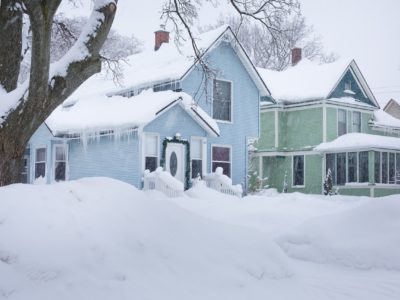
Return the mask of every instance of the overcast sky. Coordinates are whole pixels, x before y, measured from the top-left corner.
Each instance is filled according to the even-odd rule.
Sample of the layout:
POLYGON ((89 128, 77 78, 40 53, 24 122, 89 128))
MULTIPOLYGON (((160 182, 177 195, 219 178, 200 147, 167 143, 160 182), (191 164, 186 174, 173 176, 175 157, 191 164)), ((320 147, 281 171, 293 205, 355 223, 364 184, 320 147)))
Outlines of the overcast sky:
MULTIPOLYGON (((391 97, 400 101, 400 0, 381 0, 377 1, 355 0, 301 0, 302 10, 308 24, 313 26, 316 34, 321 36, 326 51, 335 53, 342 57, 355 59, 378 100, 383 106, 391 97)), ((163 0, 153 0, 149 1, 137 0, 119 0, 117 13, 113 28, 126 35, 134 35, 145 43, 146 47, 152 47, 154 40, 154 32, 160 26, 160 11, 163 0)), ((200 13, 199 20, 199 25, 213 24, 220 15, 234 12, 226 5, 226 1, 222 0, 222 4, 217 7, 207 4, 200 13)), ((88 10, 61 7, 67 14, 87 14, 88 10)), ((82 0, 82 2, 90 2, 87 0, 82 0)))

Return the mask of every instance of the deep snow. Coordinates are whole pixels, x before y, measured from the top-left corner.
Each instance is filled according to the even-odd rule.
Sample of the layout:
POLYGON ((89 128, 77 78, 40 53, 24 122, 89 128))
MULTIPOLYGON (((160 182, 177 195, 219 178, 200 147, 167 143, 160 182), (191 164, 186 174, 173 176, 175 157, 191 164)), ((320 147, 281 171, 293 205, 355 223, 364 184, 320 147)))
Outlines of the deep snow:
POLYGON ((127 184, 106 178, 90 178, 52 185, 13 185, 0 188, 0 299, 251 299, 400 299, 400 250, 399 230, 400 226, 400 197, 396 196, 374 199, 359 197, 302 195, 298 193, 281 195, 269 190, 262 195, 239 198, 222 195, 199 184, 180 198, 170 199, 157 192, 142 192, 127 184))

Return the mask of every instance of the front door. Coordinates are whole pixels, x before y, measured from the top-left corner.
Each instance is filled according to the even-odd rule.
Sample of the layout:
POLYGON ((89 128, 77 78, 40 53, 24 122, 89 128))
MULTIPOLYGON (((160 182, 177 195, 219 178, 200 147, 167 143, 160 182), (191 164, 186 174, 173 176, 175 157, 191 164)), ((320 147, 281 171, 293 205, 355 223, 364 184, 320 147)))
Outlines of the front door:
POLYGON ((165 161, 166 171, 170 172, 171 175, 183 183, 185 182, 185 163, 184 156, 185 152, 184 145, 180 143, 173 143, 171 142, 167 144, 166 151, 165 161))

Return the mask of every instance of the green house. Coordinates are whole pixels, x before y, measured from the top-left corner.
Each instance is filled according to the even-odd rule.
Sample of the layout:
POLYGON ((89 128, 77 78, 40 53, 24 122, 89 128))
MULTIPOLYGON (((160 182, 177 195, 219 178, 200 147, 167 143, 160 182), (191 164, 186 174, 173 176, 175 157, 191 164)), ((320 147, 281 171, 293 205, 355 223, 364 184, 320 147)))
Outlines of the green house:
POLYGON ((271 92, 272 97, 262 99, 261 112, 261 134, 253 158, 253 164, 260 177, 267 178, 267 185, 280 191, 297 192, 320 194, 324 192, 323 183, 329 169, 332 175, 333 189, 344 195, 382 196, 391 194, 400 193, 400 121, 381 110, 361 71, 354 60, 342 60, 326 64, 318 64, 302 58, 298 48, 292 55, 292 59, 298 59, 287 70, 279 72, 263 69, 258 70, 271 92))

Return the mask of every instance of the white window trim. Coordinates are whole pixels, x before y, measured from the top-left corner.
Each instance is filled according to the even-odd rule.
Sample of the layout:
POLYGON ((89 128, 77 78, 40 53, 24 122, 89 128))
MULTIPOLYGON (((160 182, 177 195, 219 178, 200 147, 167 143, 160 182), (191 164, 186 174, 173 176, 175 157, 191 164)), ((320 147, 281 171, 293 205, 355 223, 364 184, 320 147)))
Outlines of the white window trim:
POLYGON ((305 188, 306 184, 306 156, 302 154, 298 154, 296 155, 292 155, 291 165, 292 169, 291 176, 292 176, 291 185, 292 188, 305 188), (303 156, 303 185, 294 185, 294 156, 303 156))
MULTIPOLYGON (((232 160, 233 161, 232 145, 224 144, 211 144, 210 151, 210 172, 214 172, 212 170, 213 161, 214 162, 212 154, 214 146, 215 147, 220 147, 229 148, 230 154, 230 162, 229 160, 230 166, 230 177, 232 180, 233 176, 232 160)), ((225 162, 226 164, 226 161, 214 161, 217 162, 225 162)))
POLYGON ((152 136, 157 138, 157 164, 156 168, 160 166, 159 164, 160 162, 160 134, 151 132, 147 132, 142 134, 142 156, 141 154, 142 160, 141 158, 142 162, 142 172, 146 171, 145 170, 145 166, 146 150, 146 137, 152 136))
POLYGON ((65 171, 65 181, 68 181, 69 179, 69 165, 68 161, 69 149, 69 145, 67 144, 54 144, 52 148, 53 148, 52 155, 52 176, 51 180, 52 182, 56 182, 55 177, 55 173, 56 155, 56 148, 59 147, 63 147, 65 150, 65 164, 66 162, 65 171))
POLYGON ((211 108, 211 113, 212 117, 213 115, 214 90, 214 80, 229 82, 230 83, 231 91, 231 102, 230 117, 230 121, 217 119, 213 118, 216 122, 221 123, 232 124, 233 122, 233 106, 234 108, 233 101, 234 96, 233 93, 233 82, 234 81, 225 79, 219 78, 214 78, 212 82, 212 98, 213 100, 211 108))
MULTIPOLYGON (((48 152, 47 145, 41 145, 34 148, 34 152, 33 154, 34 156, 34 160, 32 176, 32 182, 36 180, 36 165, 37 161, 36 157, 37 151, 38 149, 42 149, 44 148, 46 150, 44 164, 45 162, 45 174, 44 178, 47 178, 48 160, 48 152)), ((42 161, 41 161, 39 162, 44 162, 42 161)))
MULTIPOLYGON (((202 168, 202 172, 201 176, 205 176, 203 175, 207 174, 207 142, 206 138, 198 136, 192 136, 190 139, 190 148, 192 145, 192 141, 195 140, 200 140, 201 144, 201 150, 202 168)), ((192 155, 190 158, 190 174, 192 174, 192 155)))

